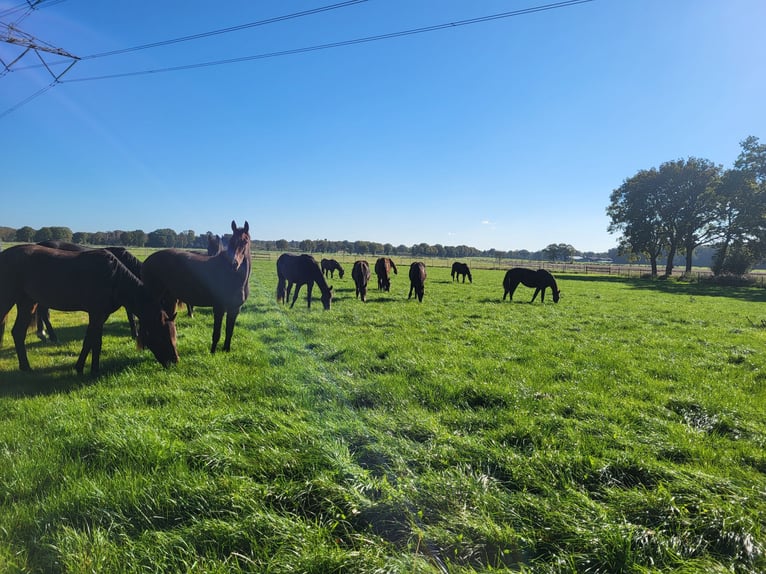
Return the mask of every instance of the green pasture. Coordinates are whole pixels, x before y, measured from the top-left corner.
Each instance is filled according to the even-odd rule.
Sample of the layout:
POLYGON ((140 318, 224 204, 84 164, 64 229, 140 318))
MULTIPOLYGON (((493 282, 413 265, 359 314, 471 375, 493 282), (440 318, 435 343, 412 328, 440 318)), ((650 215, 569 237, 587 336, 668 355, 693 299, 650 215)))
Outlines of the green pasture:
POLYGON ((473 284, 451 282, 449 268, 429 265, 423 304, 407 299, 408 283, 404 261, 387 294, 371 288, 366 305, 355 298, 349 262, 344 280, 333 279, 335 302, 324 312, 318 299, 307 309, 304 290, 294 308, 277 306, 274 259, 255 258, 249 299, 239 317, 230 353, 209 354, 212 310, 199 308, 192 319, 178 310, 180 364, 165 370, 131 341, 123 309, 107 322, 99 377, 77 376, 73 369, 84 335, 85 315, 52 312, 61 344, 43 344, 31 332, 27 340, 32 373, 19 373, 8 324, 0 357, 0 572, 244 572, 455 573, 509 570, 528 572, 764 572, 766 565, 766 290, 559 273, 562 301, 529 304, 533 290, 519 286, 513 302, 502 301, 502 270, 476 269, 473 284))

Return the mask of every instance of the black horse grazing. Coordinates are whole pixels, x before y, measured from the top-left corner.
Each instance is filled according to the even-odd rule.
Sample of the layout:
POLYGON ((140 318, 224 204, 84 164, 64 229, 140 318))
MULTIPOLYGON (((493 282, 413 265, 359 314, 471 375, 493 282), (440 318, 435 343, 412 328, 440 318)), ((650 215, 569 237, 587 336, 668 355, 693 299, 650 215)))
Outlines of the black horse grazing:
POLYGON ((284 253, 277 260, 276 264, 278 277, 277 294, 277 302, 286 303, 289 298, 293 285, 295 285, 295 292, 290 308, 292 308, 297 300, 299 291, 302 285, 307 285, 307 293, 308 309, 311 305, 311 293, 315 282, 321 291, 321 300, 325 310, 330 309, 333 294, 332 287, 328 285, 319 265, 313 256, 307 254, 299 255, 284 253))
POLYGON ((233 233, 226 249, 213 257, 183 250, 171 249, 160 250, 150 255, 143 263, 142 277, 148 289, 159 299, 166 310, 174 310, 178 299, 195 306, 213 307, 214 319, 211 353, 215 353, 220 338, 224 313, 226 317, 226 329, 223 350, 229 352, 235 323, 242 306, 249 296, 249 281, 251 265, 249 225, 246 220, 243 227, 239 229, 233 220, 231 224, 233 233))
POLYGON ((321 261, 321 269, 325 276, 326 277, 334 278, 334 271, 338 271, 340 280, 344 278, 344 270, 340 263, 334 259, 327 259, 323 258, 321 261))
POLYGON ((396 266, 390 258, 382 257, 377 259, 375 266, 375 270, 378 280, 378 289, 388 292, 390 289, 390 282, 391 270, 394 274, 398 273, 396 266))
POLYGON ((354 264, 352 270, 352 277, 355 283, 356 289, 356 296, 358 299, 361 295, 361 301, 366 302, 367 287, 371 274, 369 263, 365 260, 357 260, 354 264))
POLYGON ((408 298, 411 298, 414 289, 417 298, 419 302, 422 302, 424 291, 424 286, 426 278, 426 268, 424 263, 420 262, 413 262, 410 267, 409 273, 410 283, 410 288, 408 298))
POLYGON ((472 283, 472 276, 469 267, 466 263, 458 262, 454 262, 451 271, 452 281, 459 280, 459 275, 462 275, 463 284, 465 281, 467 275, 470 283, 472 283))
MULTIPOLYGON (((37 336, 42 340, 48 338, 53 342, 57 342, 57 337, 50 322, 50 310, 46 307, 42 305, 38 305, 36 312, 36 316, 37 336)), ((137 277, 141 277, 141 262, 126 249, 122 247, 106 247, 105 249, 111 253, 137 277)), ((87 247, 77 244, 68 242, 48 240, 36 244, 43 246, 66 251, 75 252, 89 251, 87 247)), ((126 308, 126 312, 132 338, 136 339, 138 336, 138 331, 136 325, 135 316, 131 311, 126 308)))
POLYGON ((553 276, 547 270, 541 269, 535 270, 517 267, 507 271, 503 281, 504 290, 503 301, 507 295, 512 302, 513 293, 520 282, 527 287, 536 289, 530 303, 534 301, 539 292, 541 296, 541 302, 544 302, 545 289, 549 287, 551 288, 554 303, 558 303, 560 296, 560 292, 553 276))
POLYGON ((36 304, 63 311, 84 311, 88 313, 89 321, 81 352, 75 366, 78 373, 82 374, 87 356, 92 352, 91 374, 98 373, 104 323, 110 314, 123 305, 139 317, 139 343, 148 347, 160 363, 165 367, 178 361, 174 315, 168 315, 136 276, 129 271, 116 257, 106 250, 96 250, 79 252, 59 250, 30 244, 11 247, 0 254, 0 343, 5 327, 6 316, 13 305, 17 306, 17 316, 12 331, 20 370, 31 370, 25 347, 25 336, 36 304))

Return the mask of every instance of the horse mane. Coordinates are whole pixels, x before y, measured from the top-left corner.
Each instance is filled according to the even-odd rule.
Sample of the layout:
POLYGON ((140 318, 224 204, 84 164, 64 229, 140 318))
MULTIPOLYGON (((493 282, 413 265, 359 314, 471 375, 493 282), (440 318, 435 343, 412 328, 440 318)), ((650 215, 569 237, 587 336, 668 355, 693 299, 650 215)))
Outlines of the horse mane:
POLYGON ((313 257, 315 265, 311 265, 311 274, 313 279, 319 287, 323 294, 329 292, 331 288, 327 282, 325 277, 321 270, 320 265, 316 263, 316 261, 313 257))
POLYGON ((113 288, 113 292, 119 302, 127 308, 129 312, 137 316, 141 317, 141 313, 138 312, 147 296, 142 290, 143 284, 141 280, 115 255, 110 250, 103 250, 104 256, 108 258, 112 271, 111 276, 113 288))
POLYGON ((113 254, 125 267, 139 279, 141 275, 142 262, 126 249, 122 247, 110 247, 105 249, 113 254))

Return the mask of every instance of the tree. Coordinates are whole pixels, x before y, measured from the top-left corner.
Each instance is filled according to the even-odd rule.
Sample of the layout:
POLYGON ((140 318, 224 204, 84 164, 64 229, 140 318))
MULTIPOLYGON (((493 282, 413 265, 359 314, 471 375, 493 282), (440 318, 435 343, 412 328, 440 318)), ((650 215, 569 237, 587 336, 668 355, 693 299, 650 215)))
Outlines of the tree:
POLYGON ((611 233, 620 232, 618 254, 630 254, 646 256, 650 263, 652 278, 657 276, 658 259, 668 245, 667 235, 662 218, 662 205, 663 199, 660 192, 660 175, 657 169, 653 168, 649 170, 642 170, 624 181, 620 187, 614 190, 610 196, 610 204, 607 209, 607 214, 611 220, 607 230, 611 233))
POLYGON ((287 250, 289 244, 287 240, 283 239, 280 239, 275 242, 276 250, 283 251, 287 250))
POLYGON ((314 243, 313 241, 309 239, 304 239, 306 240, 301 241, 299 245, 299 248, 302 252, 311 253, 314 251, 314 243))
POLYGON ((715 274, 734 273, 743 268, 744 260, 750 259, 747 269, 763 258, 766 251, 766 145, 760 144, 757 138, 750 136, 740 143, 742 149, 733 169, 726 170, 716 190, 716 204, 717 216, 712 228, 718 241, 715 246, 716 250, 711 268, 715 274))
POLYGON ((690 273, 692 269, 692 260, 694 249, 710 240, 713 232, 711 225, 716 220, 715 195, 715 187, 720 177, 721 167, 705 159, 691 157, 686 160, 682 159, 663 163, 659 170, 659 194, 662 198, 661 217, 664 229, 668 232, 668 246, 666 272, 668 276, 672 273, 674 259, 677 251, 684 253, 686 260, 685 272, 690 273))

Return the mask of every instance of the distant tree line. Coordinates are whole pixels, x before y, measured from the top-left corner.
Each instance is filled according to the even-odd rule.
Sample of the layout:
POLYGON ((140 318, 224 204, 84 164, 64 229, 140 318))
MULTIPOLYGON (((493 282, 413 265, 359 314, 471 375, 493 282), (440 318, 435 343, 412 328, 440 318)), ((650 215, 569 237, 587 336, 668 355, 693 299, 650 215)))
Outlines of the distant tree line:
MULTIPOLYGON (((264 251, 291 251, 322 254, 343 253, 357 255, 384 256, 433 257, 456 259, 475 257, 488 257, 496 259, 515 259, 535 261, 571 261, 576 255, 596 260, 617 256, 616 249, 607 253, 579 252, 571 245, 562 243, 552 244, 539 251, 530 251, 525 249, 504 251, 495 249, 481 250, 465 245, 451 246, 438 244, 418 243, 410 246, 359 240, 355 241, 319 239, 289 240, 284 239, 272 240, 253 239, 252 249, 264 251)), ((171 229, 160 229, 147 233, 141 230, 128 231, 73 232, 69 227, 44 227, 37 229, 27 226, 20 228, 0 227, 0 241, 29 243, 50 240, 55 240, 95 246, 114 246, 164 248, 184 248, 207 249, 207 234, 198 235, 192 230, 177 233, 171 229)))
POLYGON ((716 275, 729 274, 742 275, 766 257, 766 147, 753 135, 740 142, 741 151, 732 169, 725 170, 709 160, 691 157, 663 163, 660 167, 641 170, 612 192, 607 212, 611 220, 608 231, 620 234, 618 254, 644 258, 649 262, 653 276, 658 275, 658 260, 665 258, 665 275, 671 275, 678 254, 684 256, 686 273, 692 271, 692 259, 697 249, 703 246, 713 249, 710 267, 716 275))

